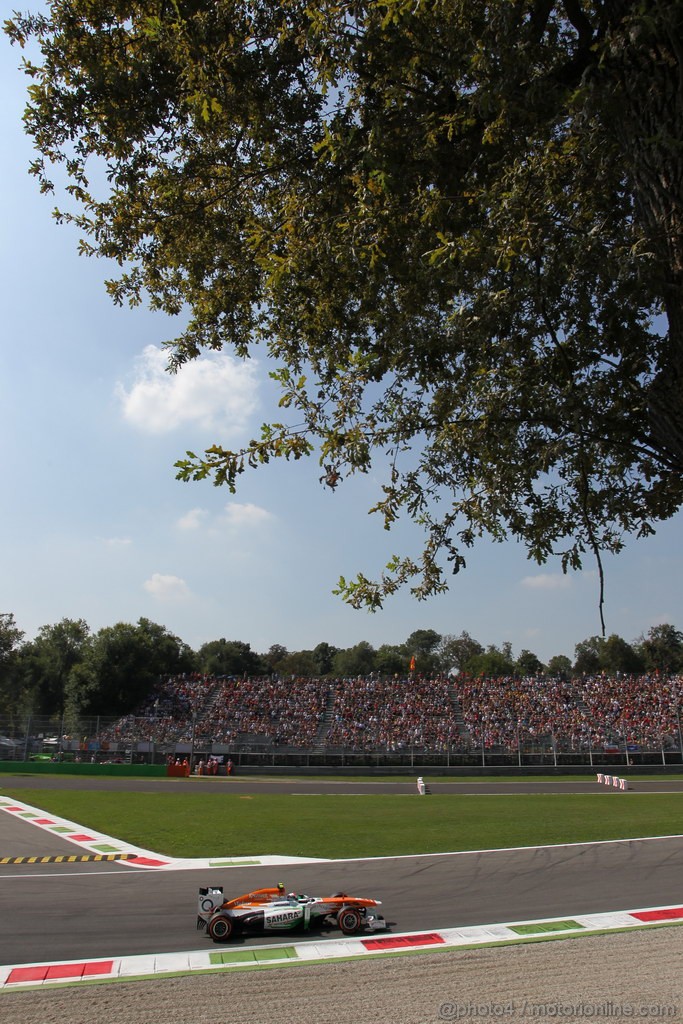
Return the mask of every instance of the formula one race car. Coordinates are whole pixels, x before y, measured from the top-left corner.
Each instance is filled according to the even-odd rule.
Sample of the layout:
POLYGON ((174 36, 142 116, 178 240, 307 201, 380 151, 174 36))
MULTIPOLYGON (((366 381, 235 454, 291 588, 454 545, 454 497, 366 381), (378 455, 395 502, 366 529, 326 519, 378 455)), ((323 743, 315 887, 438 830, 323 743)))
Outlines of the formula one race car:
POLYGON ((299 928, 306 930, 317 925, 336 925, 346 935, 352 935, 363 928, 373 932, 387 927, 383 916, 367 911, 382 904, 378 900, 354 897, 341 892, 329 897, 315 897, 285 892, 282 882, 276 888, 262 888, 232 899, 225 900, 222 887, 203 887, 199 888, 197 930, 206 930, 214 942, 226 942, 238 932, 264 932, 287 931, 299 928))

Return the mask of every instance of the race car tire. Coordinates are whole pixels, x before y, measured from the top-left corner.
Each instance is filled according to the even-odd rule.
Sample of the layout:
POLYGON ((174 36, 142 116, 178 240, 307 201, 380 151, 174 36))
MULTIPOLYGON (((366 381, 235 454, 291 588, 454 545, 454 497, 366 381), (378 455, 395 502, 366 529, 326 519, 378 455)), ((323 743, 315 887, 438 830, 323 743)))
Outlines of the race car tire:
POLYGON ((217 943, 227 942, 232 936, 234 929, 233 921, 228 917, 224 915, 219 915, 214 917, 209 921, 208 930, 210 937, 217 943))
POLYGON ((354 934, 360 929, 362 922, 362 918, 360 912, 354 908, 346 908, 341 910, 338 915, 338 925, 343 934, 348 935, 354 934))

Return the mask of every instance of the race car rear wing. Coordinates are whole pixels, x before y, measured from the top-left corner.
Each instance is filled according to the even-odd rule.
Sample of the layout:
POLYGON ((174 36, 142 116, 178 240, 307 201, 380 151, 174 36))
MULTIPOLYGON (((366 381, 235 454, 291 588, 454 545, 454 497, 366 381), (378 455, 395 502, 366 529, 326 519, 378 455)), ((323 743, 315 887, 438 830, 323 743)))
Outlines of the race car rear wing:
POLYGON ((203 915, 210 916, 214 910, 223 905, 224 901, 223 887, 200 887, 198 899, 198 914, 203 915))

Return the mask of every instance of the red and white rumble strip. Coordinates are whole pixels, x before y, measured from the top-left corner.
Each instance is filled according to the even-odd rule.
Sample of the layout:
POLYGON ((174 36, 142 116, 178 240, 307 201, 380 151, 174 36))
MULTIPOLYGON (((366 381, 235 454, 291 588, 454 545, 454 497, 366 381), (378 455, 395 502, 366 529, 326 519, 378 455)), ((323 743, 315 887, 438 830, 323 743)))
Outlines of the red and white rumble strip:
POLYGON ((575 916, 572 920, 561 919, 488 925, 348 939, 299 942, 232 948, 228 945, 184 952, 130 956, 91 960, 66 961, 0 966, 0 991, 16 990, 26 987, 93 981, 122 981, 156 976, 184 974, 206 971, 255 969, 277 966, 291 966, 337 959, 347 960, 360 956, 394 955, 401 952, 497 945, 648 926, 666 923, 683 923, 683 906, 575 916))

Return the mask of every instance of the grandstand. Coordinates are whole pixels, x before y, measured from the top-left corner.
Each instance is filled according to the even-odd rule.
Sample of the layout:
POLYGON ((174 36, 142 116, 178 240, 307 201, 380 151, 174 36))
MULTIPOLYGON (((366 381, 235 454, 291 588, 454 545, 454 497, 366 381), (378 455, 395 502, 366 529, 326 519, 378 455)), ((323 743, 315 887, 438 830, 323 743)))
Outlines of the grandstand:
MULTIPOLYGON (((229 678, 187 674, 164 678, 137 710, 116 720, 81 722, 67 734, 62 721, 60 749, 100 760, 124 753, 127 759, 153 760, 183 754, 193 760, 209 755, 237 758, 237 763, 291 763, 322 764, 383 763, 462 764, 530 764, 593 763, 593 759, 620 756, 622 763, 654 761, 662 764, 683 762, 683 742, 680 723, 683 677, 662 675, 585 676, 573 679, 559 679, 542 675, 525 677, 431 677, 327 679, 259 677, 229 678)), ((36 748, 27 735, 23 747, 36 748)), ((43 735, 57 732, 52 722, 43 735)))

